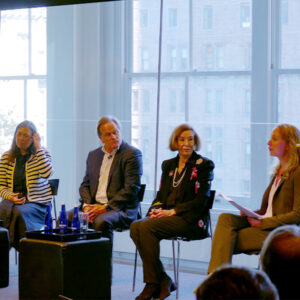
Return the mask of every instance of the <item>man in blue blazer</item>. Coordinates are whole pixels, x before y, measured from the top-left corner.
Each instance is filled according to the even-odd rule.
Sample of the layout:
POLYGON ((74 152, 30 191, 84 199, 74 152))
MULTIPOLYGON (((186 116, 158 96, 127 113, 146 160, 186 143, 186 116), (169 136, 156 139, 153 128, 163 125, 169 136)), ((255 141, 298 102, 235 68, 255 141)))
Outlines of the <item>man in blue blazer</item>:
POLYGON ((92 151, 88 155, 86 163, 86 172, 79 190, 83 205, 83 211, 88 213, 90 225, 96 230, 102 231, 103 235, 109 238, 112 244, 113 229, 121 227, 125 228, 129 228, 130 224, 137 218, 138 210, 138 201, 137 197, 140 186, 140 181, 142 173, 142 155, 141 151, 123 141, 120 130, 120 125, 117 119, 112 117, 106 116, 99 120, 97 128, 97 132, 103 146, 92 151))

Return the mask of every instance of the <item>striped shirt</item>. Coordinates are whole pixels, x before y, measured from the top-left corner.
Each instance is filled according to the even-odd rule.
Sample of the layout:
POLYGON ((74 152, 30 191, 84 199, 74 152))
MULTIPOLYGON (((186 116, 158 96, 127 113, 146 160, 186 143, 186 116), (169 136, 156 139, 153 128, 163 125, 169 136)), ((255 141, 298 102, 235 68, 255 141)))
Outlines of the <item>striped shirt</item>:
MULTIPOLYGON (((50 153, 44 148, 41 148, 29 158, 25 165, 26 182, 27 192, 27 199, 28 201, 45 203, 46 202, 51 201, 52 197, 51 189, 49 184, 48 179, 53 172, 51 161, 52 161, 50 153)), ((14 172, 16 161, 12 162, 8 162, 8 151, 2 155, 0 162, 0 196, 4 199, 9 199, 13 194, 13 182, 14 172)))

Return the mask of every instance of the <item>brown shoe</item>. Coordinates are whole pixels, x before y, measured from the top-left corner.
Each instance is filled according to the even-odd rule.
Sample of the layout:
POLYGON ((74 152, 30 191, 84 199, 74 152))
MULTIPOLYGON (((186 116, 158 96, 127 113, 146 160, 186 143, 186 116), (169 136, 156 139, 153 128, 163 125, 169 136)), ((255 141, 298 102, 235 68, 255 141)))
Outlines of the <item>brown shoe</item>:
POLYGON ((158 295, 160 290, 160 286, 159 284, 147 283, 146 284, 143 290, 135 299, 136 300, 150 300, 154 297, 158 297, 156 296, 158 295))
POLYGON ((167 298, 170 294, 171 292, 176 290, 177 288, 175 284, 169 276, 165 273, 165 275, 162 281, 161 280, 160 289, 159 299, 161 300, 167 298))

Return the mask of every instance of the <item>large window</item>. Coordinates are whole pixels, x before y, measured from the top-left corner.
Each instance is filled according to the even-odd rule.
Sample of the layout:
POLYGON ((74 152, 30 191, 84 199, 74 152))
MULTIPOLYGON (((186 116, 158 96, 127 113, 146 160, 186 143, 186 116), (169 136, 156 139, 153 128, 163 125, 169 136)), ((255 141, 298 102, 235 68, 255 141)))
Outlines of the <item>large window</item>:
POLYGON ((0 116, 0 154, 9 149, 15 128, 17 124, 25 119, 30 119, 35 123, 42 137, 44 144, 46 143, 46 126, 47 122, 46 113, 46 63, 47 59, 46 44, 46 8, 38 8, 36 9, 27 9, 7 11, 0 11, 0 116))
MULTIPOLYGON (((56 177, 61 179, 58 201, 65 201, 69 207, 78 202, 78 188, 84 175, 86 158, 89 151, 101 145, 96 133, 97 120, 104 114, 116 115, 123 125, 123 138, 142 150, 144 174, 141 180, 147 184, 143 207, 146 211, 159 185, 162 161, 177 154, 168 150, 168 139, 175 126, 186 121, 194 126, 201 139, 201 154, 215 161, 215 178, 211 187, 254 209, 259 206, 262 194, 268 183, 273 162, 269 157, 266 143, 272 130, 277 123, 288 122, 300 127, 300 25, 300 1, 296 0, 168 0, 164 0, 161 39, 161 61, 159 57, 160 0, 128 0, 80 5, 6 11, 1 11, 0 24, 0 153, 9 148, 15 125, 25 118, 34 121, 53 157, 56 177), (158 74, 159 61, 161 69, 160 78, 158 74)), ((234 208, 217 198, 214 207, 216 212, 234 208)))
MULTIPOLYGON (((270 1, 255 1, 247 0, 239 1, 217 0, 205 1, 186 0, 170 1, 164 1, 162 31, 162 74, 160 96, 158 163, 172 155, 167 149, 169 135, 172 129, 182 122, 190 122, 195 128, 203 141, 200 153, 212 159, 216 163, 214 187, 218 191, 226 194, 253 208, 257 208, 260 204, 262 193, 269 179, 272 163, 268 156, 266 142, 273 127, 279 122, 299 123, 300 106, 297 100, 299 96, 300 77, 298 71, 300 54, 298 50, 300 35, 297 10, 299 12, 300 4, 294 0, 270 1), (178 68, 178 45, 184 45, 188 52, 184 69, 178 68), (182 95, 184 111, 178 109, 178 88, 183 90, 182 95), (275 41, 271 44, 257 42, 262 39, 268 41, 268 36, 262 36, 270 31, 275 41), (261 16, 267 16, 271 11, 271 23, 261 16), (271 77, 272 86, 267 85, 271 77), (272 65, 267 61, 270 57, 272 61, 272 65), (265 59, 261 61, 263 52, 265 59), (264 76, 263 81, 258 78, 264 76)), ((133 18, 133 33, 131 43, 133 49, 153 47, 153 42, 158 36, 159 19, 157 15, 153 27, 146 32, 136 20, 135 14, 142 10, 155 11, 160 1, 133 0, 132 4, 133 18)), ((156 73, 145 73, 143 68, 137 68, 138 60, 133 51, 132 64, 127 69, 132 79, 132 89, 142 90, 146 86, 153 85, 153 107, 156 102, 156 73)), ((149 165, 145 164, 145 172, 150 181, 146 188, 155 189, 152 163, 156 149, 153 144, 149 165)), ((150 70, 157 70, 158 43, 149 54, 150 70)), ((143 114, 134 114, 132 121, 135 126, 146 121, 143 114)), ((226 203, 217 200, 214 207, 221 209, 230 208, 226 203)), ((153 108, 152 118, 148 119, 154 129, 157 108, 153 108)), ((156 139, 153 130, 151 139, 156 139)), ((160 168, 156 175, 160 176, 160 168)))

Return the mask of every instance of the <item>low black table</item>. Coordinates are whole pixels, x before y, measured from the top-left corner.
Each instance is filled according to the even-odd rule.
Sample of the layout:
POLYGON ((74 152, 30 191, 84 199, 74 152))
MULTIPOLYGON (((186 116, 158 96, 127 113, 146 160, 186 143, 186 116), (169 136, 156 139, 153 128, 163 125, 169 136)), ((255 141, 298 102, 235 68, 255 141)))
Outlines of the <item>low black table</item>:
POLYGON ((8 230, 5 228, 1 227, 2 224, 2 220, 0 220, 0 288, 9 286, 9 237, 8 230))
POLYGON ((19 299, 60 299, 61 296, 73 299, 96 299, 107 300, 111 299, 111 246, 109 240, 106 238, 72 241, 65 242, 44 240, 40 239, 25 238, 21 240, 20 244, 19 261, 19 299))

